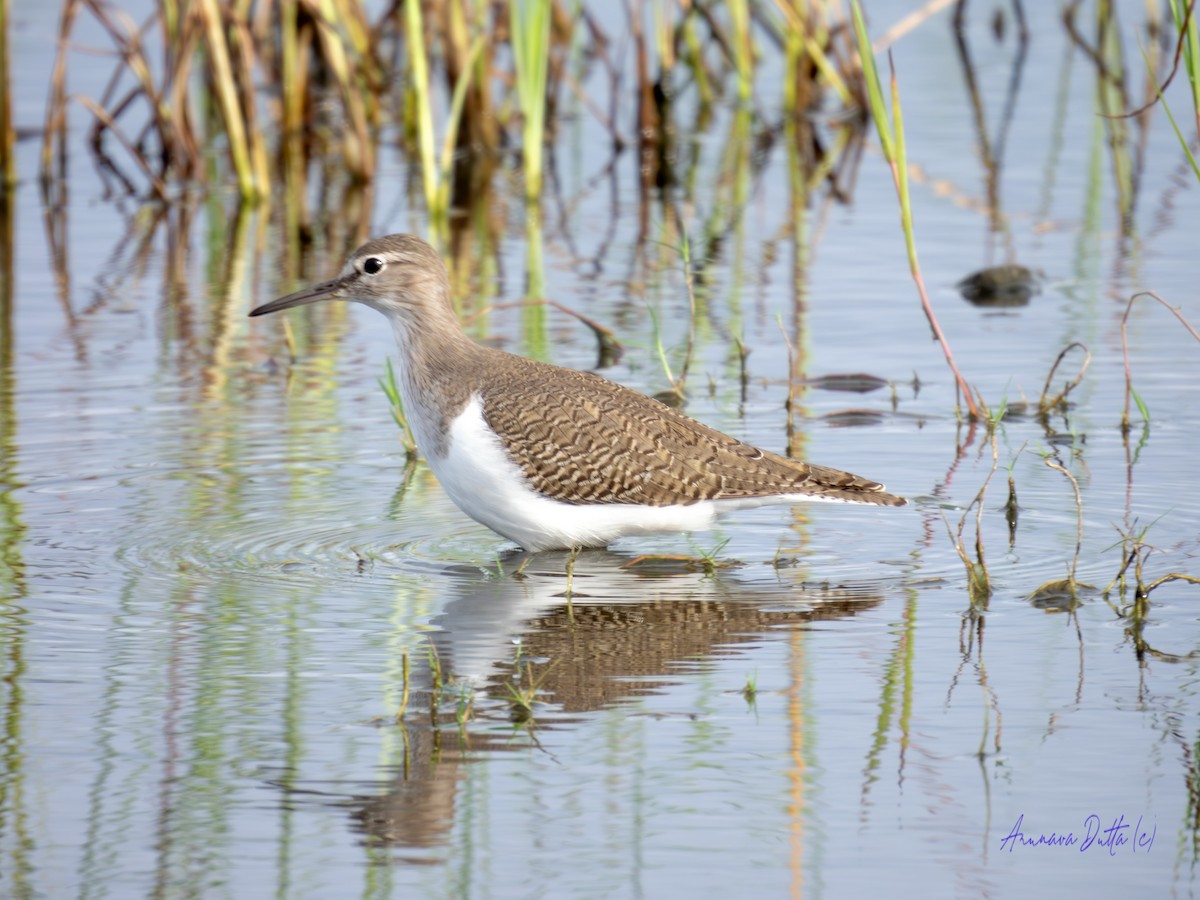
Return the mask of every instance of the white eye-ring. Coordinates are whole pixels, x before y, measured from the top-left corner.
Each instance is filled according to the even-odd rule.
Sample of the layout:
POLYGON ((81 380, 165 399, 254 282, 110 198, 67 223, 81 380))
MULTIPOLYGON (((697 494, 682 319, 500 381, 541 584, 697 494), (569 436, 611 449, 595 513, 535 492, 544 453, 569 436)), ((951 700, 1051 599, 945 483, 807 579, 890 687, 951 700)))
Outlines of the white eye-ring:
POLYGON ((377 257, 369 257, 362 263, 362 269, 363 273, 374 276, 383 270, 385 266, 384 261, 377 257))

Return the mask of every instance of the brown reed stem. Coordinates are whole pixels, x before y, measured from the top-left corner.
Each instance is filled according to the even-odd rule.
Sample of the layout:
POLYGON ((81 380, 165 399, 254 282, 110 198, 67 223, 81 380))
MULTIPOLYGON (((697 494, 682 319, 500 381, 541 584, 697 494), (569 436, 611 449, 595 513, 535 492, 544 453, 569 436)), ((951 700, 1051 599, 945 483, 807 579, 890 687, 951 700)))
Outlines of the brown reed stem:
POLYGON ((1121 321, 1121 340, 1125 379, 1125 395, 1121 426, 1123 431, 1128 431, 1130 427, 1130 418, 1129 414, 1130 400, 1133 393, 1131 371, 1128 348, 1127 329, 1128 321, 1134 302, 1141 297, 1146 296, 1151 297, 1172 313, 1195 339, 1200 343, 1200 336, 1183 315, 1178 308, 1172 306, 1154 291, 1145 291, 1133 294, 1128 302, 1121 321))
POLYGON ((1058 405, 1067 395, 1071 391, 1080 384, 1090 364, 1091 354, 1087 347, 1079 341, 1074 341, 1066 346, 1060 353, 1048 373, 1039 399, 1038 414, 1044 413, 1058 405), (1057 369, 1069 351, 1077 347, 1083 350, 1085 357, 1074 380, 1068 383, 1062 391, 1049 400, 1045 399, 1050 387, 1051 381, 1057 369))
POLYGON ((1045 465, 1063 474, 1070 482, 1073 488, 1076 510, 1077 526, 1076 539, 1073 557, 1069 572, 1069 581, 1073 586, 1076 581, 1076 572, 1081 549, 1084 526, 1083 512, 1081 494, 1077 480, 1071 472, 1055 460, 1047 457, 1044 461, 1045 465))

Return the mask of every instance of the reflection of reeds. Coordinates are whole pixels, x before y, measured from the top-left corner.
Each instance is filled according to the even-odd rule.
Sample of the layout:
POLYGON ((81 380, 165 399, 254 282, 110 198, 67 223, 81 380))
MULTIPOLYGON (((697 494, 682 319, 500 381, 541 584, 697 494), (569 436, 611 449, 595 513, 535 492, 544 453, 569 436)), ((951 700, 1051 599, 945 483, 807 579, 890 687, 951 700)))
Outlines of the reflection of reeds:
MULTIPOLYGON (((1163 83, 1159 86, 1154 60, 1145 47, 1141 47, 1149 77, 1152 81, 1157 101, 1161 103, 1185 155, 1196 177, 1200 181, 1200 165, 1162 92, 1178 73, 1181 62, 1191 90, 1193 110, 1198 131, 1200 131, 1200 28, 1196 23, 1194 0, 1185 6, 1181 0, 1171 0, 1170 5, 1172 15, 1179 34, 1171 70, 1163 83)), ((1133 116, 1140 115, 1150 104, 1128 115, 1133 116)))
MULTIPOLYGON (((1024 25, 1022 13, 1018 12, 1019 21, 1017 52, 1014 58, 1005 103, 994 138, 989 130, 984 99, 978 82, 965 27, 965 4, 958 3, 955 10, 953 31, 963 72, 965 86, 972 110, 977 144, 985 178, 987 209, 992 231, 1011 241, 1009 224, 1002 210, 1000 185, 1006 140, 1015 110, 1029 42, 1028 31, 1024 25)), ((1012 251, 1011 245, 1007 256, 1011 259, 1012 251)))
POLYGON ((1197 24, 1196 3, 1183 0, 1169 0, 1170 9, 1176 28, 1180 32, 1176 60, 1177 64, 1181 55, 1190 87, 1197 130, 1200 133, 1200 25, 1197 24))
MULTIPOLYGON (((1080 29, 1076 20, 1081 0, 1073 0, 1064 11, 1063 20, 1071 41, 1083 51, 1096 70, 1096 105, 1107 134, 1112 161, 1122 234, 1128 236, 1134 227, 1134 214, 1140 178, 1145 165, 1149 126, 1148 106, 1144 106, 1129 117, 1124 112, 1131 108, 1127 65, 1117 14, 1117 4, 1101 3, 1095 5, 1095 43, 1091 43, 1080 29), (1131 122, 1136 126, 1136 139, 1130 126, 1131 122)), ((1154 76, 1152 71, 1147 84, 1147 100, 1152 96, 1154 76)))
POLYGON ((10 58, 8 44, 9 0, 0 0, 0 191, 6 191, 16 183, 16 174, 14 153, 15 141, 15 132, 13 127, 10 92, 11 88, 10 58))
POLYGON ((734 65, 737 73, 738 97, 743 103, 752 97, 753 87, 754 49, 750 31, 751 14, 748 0, 727 0, 727 7, 732 29, 732 39, 731 43, 734 65))
POLYGON ((918 591, 908 587, 904 610, 901 614, 899 623, 892 628, 895 645, 879 674, 880 692, 877 717, 873 730, 873 736, 863 769, 863 782, 860 792, 860 803, 866 808, 872 784, 879 779, 878 770, 894 723, 898 728, 899 753, 897 767, 902 777, 906 759, 906 751, 911 739, 911 730, 915 693, 915 640, 917 631, 918 591))
POLYGON ((410 663, 408 653, 402 653, 402 691, 397 710, 394 715, 394 720, 397 725, 402 724, 404 715, 408 705, 410 697, 410 663))

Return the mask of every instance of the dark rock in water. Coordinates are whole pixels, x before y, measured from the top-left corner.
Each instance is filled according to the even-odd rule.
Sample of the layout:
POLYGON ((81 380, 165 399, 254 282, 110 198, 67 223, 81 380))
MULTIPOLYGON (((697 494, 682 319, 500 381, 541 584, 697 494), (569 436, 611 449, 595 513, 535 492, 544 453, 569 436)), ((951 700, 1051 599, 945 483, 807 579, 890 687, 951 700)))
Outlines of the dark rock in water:
POLYGON ((882 422, 885 417, 883 413, 875 410, 863 409, 847 409, 826 414, 821 417, 826 424, 832 427, 850 427, 876 425, 882 422))
POLYGON ((990 267, 971 274, 956 285, 963 297, 974 305, 986 307, 1014 307, 1027 305, 1033 295, 1040 292, 1042 276, 1040 272, 1015 264, 990 267))
POLYGON ((822 390, 865 393, 876 390, 888 385, 888 381, 880 377, 864 373, 846 373, 844 374, 830 374, 805 380, 805 384, 822 390))
POLYGON ((1047 583, 1036 589, 1027 599, 1033 607, 1049 613, 1070 612, 1077 608, 1085 598, 1095 596, 1097 592, 1096 586, 1072 580, 1055 580, 1047 583))

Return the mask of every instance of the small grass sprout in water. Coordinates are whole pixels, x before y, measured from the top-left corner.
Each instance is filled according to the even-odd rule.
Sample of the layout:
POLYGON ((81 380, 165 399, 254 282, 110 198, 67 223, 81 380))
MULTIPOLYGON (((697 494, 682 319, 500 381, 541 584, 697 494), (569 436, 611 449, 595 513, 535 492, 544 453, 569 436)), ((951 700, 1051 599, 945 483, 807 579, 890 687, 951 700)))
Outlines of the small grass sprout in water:
POLYGON ((758 673, 756 669, 755 672, 747 675, 746 682, 741 691, 742 696, 750 706, 755 705, 758 691, 757 681, 758 677, 758 673))
POLYGON ((672 370, 662 338, 662 334, 658 317, 654 310, 647 304, 647 311, 651 321, 651 327, 655 350, 670 387, 655 394, 654 398, 673 408, 680 409, 684 406, 685 398, 682 378, 676 377, 672 370))
POLYGON ((996 409, 988 409, 987 428, 989 434, 993 433, 997 429, 1007 413, 1008 405, 1008 398, 1004 395, 996 409))
POLYGON ((509 705, 514 721, 524 724, 534 721, 533 709, 541 690, 541 685, 552 668, 547 666, 535 679, 531 663, 526 661, 523 678, 519 666, 516 676, 505 684, 509 705))
POLYGON ((951 530, 949 522, 945 523, 954 548, 965 566, 968 583, 968 593, 972 609, 985 609, 992 592, 992 588, 985 558, 982 534, 982 520, 984 500, 989 485, 998 467, 998 447, 994 432, 991 439, 993 462, 987 477, 976 495, 964 509, 956 530, 951 530), (974 559, 967 550, 963 541, 963 533, 967 519, 973 506, 976 510, 975 523, 974 559))
POLYGON ((415 461, 418 457, 418 450, 412 429, 406 418, 402 398, 399 391, 392 362, 389 358, 386 362, 385 375, 379 378, 378 382, 389 402, 389 408, 393 419, 401 433, 401 443, 405 450, 406 459, 415 461))
POLYGON ((460 733, 464 733, 467 723, 474 718, 474 710, 475 694, 469 683, 463 682, 459 688, 456 706, 456 720, 460 733))
POLYGON ((678 253, 683 267, 684 282, 689 304, 689 313, 686 343, 678 374, 674 373, 668 357, 668 352, 663 342, 659 318, 655 311, 647 303, 647 309, 650 319, 655 350, 670 386, 668 390, 656 395, 657 399, 675 408, 682 408, 685 400, 685 386, 695 351, 696 333, 697 305, 691 243, 687 231, 683 229, 680 234, 680 244, 676 246, 664 240, 655 242, 678 253))
POLYGON ((395 724, 401 724, 409 702, 410 696, 410 660, 407 652, 402 655, 401 666, 402 664, 402 692, 401 699, 394 717, 395 724))
POLYGON ((1089 349, 1082 343, 1078 341, 1073 341, 1062 350, 1049 370, 1038 403, 1037 415, 1044 415, 1056 409, 1066 409, 1066 396, 1081 383, 1090 365, 1092 356, 1089 349), (1064 385, 1063 389, 1052 397, 1048 397, 1054 376, 1063 360, 1072 349, 1079 349, 1083 354, 1083 359, 1075 377, 1064 385))
POLYGON ((1081 591, 1094 591, 1094 586, 1078 582, 1076 575, 1082 542, 1084 525, 1082 500, 1078 482, 1074 475, 1056 459, 1050 451, 1044 449, 1039 451, 1046 466, 1062 473, 1069 481, 1073 489, 1076 511, 1076 541, 1073 555, 1065 579, 1048 581, 1034 590, 1027 599, 1041 608, 1072 611, 1078 604, 1081 591))
POLYGON ((574 547, 570 550, 566 565, 566 585, 565 596, 567 607, 568 621, 573 625, 575 621, 573 601, 574 595, 574 571, 576 562, 580 551, 580 547, 574 547))
POLYGON ((723 560, 718 558, 731 539, 727 537, 721 540, 710 549, 706 550, 693 542, 692 546, 702 563, 702 567, 706 576, 712 576, 717 570, 733 566, 735 562, 723 560))
POLYGON ((1151 646, 1145 638, 1145 629, 1149 619, 1151 592, 1164 585, 1175 581, 1200 586, 1200 577, 1174 571, 1149 581, 1144 569, 1146 561, 1156 549, 1146 542, 1146 536, 1154 523, 1135 532, 1136 522, 1121 534, 1122 565, 1116 576, 1102 591, 1106 602, 1117 616, 1126 622, 1126 634, 1133 643, 1139 663, 1144 664, 1146 656, 1150 656, 1168 662, 1178 662, 1198 658, 1200 652, 1194 651, 1184 654, 1169 653, 1151 646), (1125 600, 1129 588, 1128 575, 1131 568, 1133 572, 1133 596, 1131 600, 1125 600), (1115 588, 1121 597, 1114 602, 1110 596, 1115 588))
POLYGON ((445 682, 439 654, 435 645, 430 641, 426 643, 428 665, 430 670, 431 692, 431 717, 436 721, 436 710, 441 701, 441 694, 445 686, 445 682))
POLYGON ((1014 548, 1020 508, 1017 497, 1014 474, 1015 465, 1017 460, 1025 448, 1024 444, 1020 449, 1014 454, 1006 468, 1008 485, 1008 494, 1003 509, 1009 532, 1009 543, 1010 551, 1014 548))

